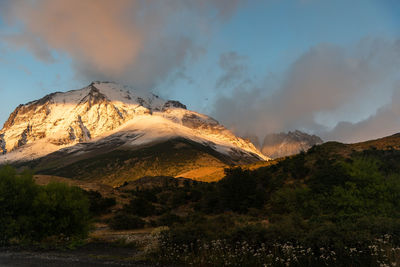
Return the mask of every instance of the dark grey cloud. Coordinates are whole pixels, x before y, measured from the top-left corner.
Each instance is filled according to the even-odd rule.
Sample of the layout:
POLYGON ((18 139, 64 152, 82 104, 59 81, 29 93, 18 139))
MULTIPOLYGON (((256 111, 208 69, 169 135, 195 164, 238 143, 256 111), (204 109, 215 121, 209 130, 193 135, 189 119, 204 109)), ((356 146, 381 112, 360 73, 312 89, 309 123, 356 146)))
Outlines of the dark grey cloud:
MULTIPOLYGON (((376 113, 381 122, 384 108, 394 91, 399 89, 393 86, 400 77, 399 67, 400 61, 400 44, 399 40, 392 41, 368 38, 362 40, 350 48, 329 44, 321 44, 313 47, 298 58, 283 75, 281 84, 274 90, 270 90, 271 85, 268 81, 259 86, 236 87, 230 96, 220 97, 216 102, 214 110, 214 116, 241 134, 245 134, 251 129, 261 137, 268 133, 298 129, 313 133, 320 134, 329 139, 349 140, 353 141, 375 136, 374 128, 363 127, 369 132, 353 132, 352 136, 339 129, 348 128, 349 123, 354 127, 364 125, 355 123, 363 120, 376 113), (329 133, 329 128, 340 122, 338 128, 329 133)), ((390 134, 394 128, 387 128, 379 132, 390 134)), ((372 117, 364 123, 373 122, 372 117)), ((385 116, 391 116, 386 111, 385 116)))

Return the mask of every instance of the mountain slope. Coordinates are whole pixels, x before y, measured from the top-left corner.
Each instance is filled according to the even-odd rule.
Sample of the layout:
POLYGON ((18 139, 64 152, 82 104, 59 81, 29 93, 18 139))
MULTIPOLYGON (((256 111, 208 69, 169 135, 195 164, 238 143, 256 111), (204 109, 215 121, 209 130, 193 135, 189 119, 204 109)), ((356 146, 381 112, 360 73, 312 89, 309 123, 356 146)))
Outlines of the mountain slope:
MULTIPOLYGON (((62 168, 69 169, 68 164, 78 166, 80 161, 96 161, 98 157, 105 157, 126 154, 138 158, 138 162, 142 162, 145 153, 150 164, 157 156, 163 163, 145 174, 167 175, 176 176, 182 172, 189 174, 198 167, 203 168, 255 162, 268 159, 249 142, 238 137, 210 117, 187 109, 185 105, 173 100, 166 101, 153 94, 140 94, 127 87, 113 83, 95 82, 84 88, 63 93, 53 93, 39 100, 18 106, 10 116, 0 133, 0 164, 8 162, 21 165, 28 165, 42 171, 52 170, 53 174, 60 174, 62 168), (179 160, 187 162, 185 167, 172 172, 165 169, 155 170, 167 162, 177 164, 179 160), (183 151, 188 145, 193 155, 182 160, 180 155, 172 161, 169 153, 183 151), (198 164, 198 158, 208 158, 208 164, 198 164), (169 144, 165 153, 158 150, 165 144, 169 144), (146 155, 150 147, 154 155, 146 155)), ((118 165, 120 169, 124 169, 131 174, 123 175, 116 180, 139 178, 140 171, 130 172, 126 166, 118 165)), ((69 174, 85 179, 79 170, 69 174)), ((100 179, 111 179, 107 171, 100 179)), ((94 178, 87 171, 86 178, 94 178)), ((127 160, 125 155, 121 157, 127 160)))
POLYGON ((29 163, 39 174, 55 175, 88 181, 95 181, 115 186, 120 185, 127 181, 131 181, 146 176, 167 176, 192 178, 198 180, 208 181, 215 180, 222 178, 223 173, 211 175, 200 173, 191 177, 183 174, 192 171, 199 172, 197 171, 213 168, 217 170, 222 170, 235 162, 229 157, 216 151, 211 148, 184 138, 176 138, 161 142, 144 145, 135 149, 129 149, 118 147, 118 149, 105 149, 103 152, 103 147, 90 147, 92 144, 80 144, 86 147, 80 151, 72 152, 64 149, 50 154, 44 157, 29 163))

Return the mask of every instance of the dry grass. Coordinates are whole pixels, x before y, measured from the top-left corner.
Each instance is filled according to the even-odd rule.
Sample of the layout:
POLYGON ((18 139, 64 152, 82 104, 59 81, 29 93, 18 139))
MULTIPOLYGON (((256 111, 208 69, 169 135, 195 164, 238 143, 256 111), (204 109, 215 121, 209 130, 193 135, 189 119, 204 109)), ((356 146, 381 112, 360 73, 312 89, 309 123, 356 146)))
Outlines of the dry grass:
POLYGON ((120 192, 119 190, 108 185, 103 184, 94 182, 89 182, 57 176, 47 175, 34 175, 34 179, 37 184, 42 185, 46 185, 51 182, 58 182, 67 184, 71 186, 76 186, 81 188, 84 190, 89 191, 93 190, 94 191, 98 191, 103 197, 108 198, 115 198, 117 202, 116 208, 121 207, 119 206, 128 202, 127 198, 123 197, 124 193, 120 192))
POLYGON ((220 180, 225 176, 224 171, 224 169, 228 167, 229 166, 225 166, 221 167, 202 167, 194 169, 178 174, 176 177, 183 177, 191 179, 198 181, 208 182, 212 182, 220 180))

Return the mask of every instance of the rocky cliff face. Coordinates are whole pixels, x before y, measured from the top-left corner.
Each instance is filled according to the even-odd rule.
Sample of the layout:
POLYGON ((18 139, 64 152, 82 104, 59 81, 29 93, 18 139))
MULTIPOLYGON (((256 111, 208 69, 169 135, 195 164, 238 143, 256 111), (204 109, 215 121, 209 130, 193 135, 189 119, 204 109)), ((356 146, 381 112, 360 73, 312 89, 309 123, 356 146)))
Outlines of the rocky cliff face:
POLYGON ((260 141, 258 136, 254 134, 249 134, 242 136, 242 138, 251 142, 256 148, 261 150, 261 146, 260 141))
POLYGON ((318 136, 314 135, 310 135, 297 130, 293 132, 273 134, 268 134, 265 138, 261 150, 263 154, 269 157, 274 158, 278 158, 291 155, 297 154, 302 151, 306 151, 314 145, 320 144, 324 142, 318 136))
POLYGON ((4 154, 8 152, 7 151, 5 145, 6 144, 4 138, 4 134, 0 134, 0 154, 4 154))
POLYGON ((153 94, 140 94, 135 92, 130 88, 115 83, 101 82, 95 82, 82 89, 70 91, 63 93, 59 92, 48 95, 38 100, 17 107, 6 122, 0 133, 0 162, 31 160, 48 154, 63 148, 70 147, 83 142, 95 142, 121 130, 139 133, 141 138, 135 137, 135 141, 129 141, 132 146, 153 142, 158 139, 182 136, 188 139, 207 144, 214 149, 227 155, 242 153, 257 160, 268 159, 249 142, 237 137, 212 118, 186 109, 186 106, 176 101, 166 101, 153 94))

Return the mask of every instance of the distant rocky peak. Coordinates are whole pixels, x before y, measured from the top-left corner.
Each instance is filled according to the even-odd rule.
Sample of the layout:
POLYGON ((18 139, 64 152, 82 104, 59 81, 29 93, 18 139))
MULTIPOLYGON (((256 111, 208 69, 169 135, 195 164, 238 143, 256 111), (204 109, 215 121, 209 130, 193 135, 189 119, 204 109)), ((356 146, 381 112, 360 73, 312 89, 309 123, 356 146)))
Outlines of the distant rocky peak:
POLYGON ((301 141, 308 140, 312 142, 322 142, 322 139, 319 137, 315 135, 311 135, 300 131, 298 130, 294 130, 296 131, 289 131, 287 134, 288 137, 294 140, 295 140, 301 141))
POLYGON ((286 133, 283 132, 279 133, 268 134, 265 136, 261 150, 264 154, 272 158, 277 158, 297 154, 302 151, 306 151, 313 146, 319 144, 323 143, 322 139, 315 135, 311 135, 297 130, 293 131, 290 131, 286 133))

